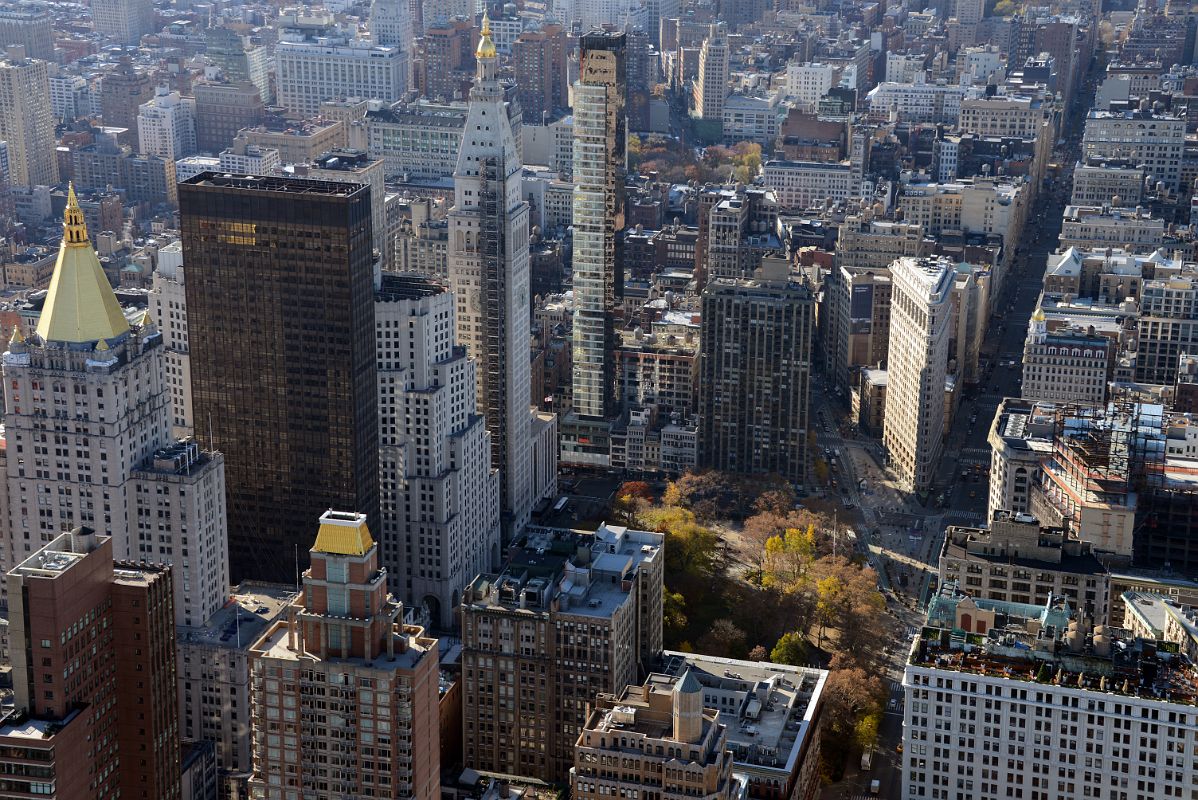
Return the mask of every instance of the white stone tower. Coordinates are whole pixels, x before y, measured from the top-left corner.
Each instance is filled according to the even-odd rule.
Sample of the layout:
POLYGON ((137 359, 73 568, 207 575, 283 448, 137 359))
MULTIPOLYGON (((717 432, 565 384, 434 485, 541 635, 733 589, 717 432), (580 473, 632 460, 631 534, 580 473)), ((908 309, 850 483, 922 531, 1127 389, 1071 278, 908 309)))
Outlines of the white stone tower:
POLYGON ((478 403, 491 434, 492 465, 500 471, 504 535, 508 538, 528 521, 534 497, 530 464, 531 419, 530 412, 529 208, 521 192, 522 165, 505 106, 503 90, 498 80, 498 60, 488 16, 484 13, 480 41, 476 50, 477 74, 470 96, 464 135, 454 175, 456 205, 449 215, 448 271, 450 287, 457 301, 457 339, 476 361, 478 373, 478 403))

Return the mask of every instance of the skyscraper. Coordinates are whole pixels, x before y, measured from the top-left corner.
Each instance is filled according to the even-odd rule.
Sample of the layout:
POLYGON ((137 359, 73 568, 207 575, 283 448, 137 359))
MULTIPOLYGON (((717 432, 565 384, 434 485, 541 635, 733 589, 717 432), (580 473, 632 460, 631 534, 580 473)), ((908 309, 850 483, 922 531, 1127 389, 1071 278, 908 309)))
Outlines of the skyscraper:
POLYGON ((477 407, 476 363, 456 341, 454 333, 454 297, 435 281, 424 276, 384 274, 375 305, 380 425, 381 559, 390 574, 393 591, 416 607, 423 606, 432 625, 442 629, 452 628, 461 590, 476 576, 499 563, 499 473, 491 464, 490 434, 477 407))
POLYGON ((10 797, 51 796, 58 798, 137 798, 141 800, 177 800, 180 796, 180 755, 171 579, 170 568, 113 561, 112 540, 85 527, 61 534, 7 573, 11 606, 12 672, 16 706, 0 719, 0 742, 6 760, 3 794, 10 797))
POLYGON ((55 144, 54 121, 50 104, 48 66, 46 62, 26 57, 22 46, 9 46, 4 59, 0 61, 0 141, 7 141, 9 183, 16 186, 54 185, 58 180, 55 144))
POLYGON ((505 108, 503 89, 498 80, 498 57, 490 35, 489 18, 484 14, 481 38, 476 53, 477 71, 462 143, 454 173, 455 205, 449 216, 450 243, 447 257, 449 284, 457 300, 457 340, 476 361, 478 373, 478 406, 485 416, 491 438, 492 464, 501 474, 501 506, 508 537, 528 521, 534 497, 530 463, 530 303, 528 266, 529 210, 521 188, 522 164, 505 108))
POLYGON ((152 0, 93 0, 91 7, 93 25, 96 33, 113 42, 125 45, 138 45, 143 35, 154 32, 155 26, 155 13, 152 0))
POLYGON ((314 517, 330 507, 357 509, 378 525, 378 444, 370 188, 361 185, 272 177, 221 177, 205 172, 180 185, 194 418, 199 438, 225 453, 228 482, 231 572, 235 577, 292 582, 308 545, 305 533, 314 517))
POLYGON ((574 147, 573 172, 575 183, 573 206, 574 237, 573 270, 575 309, 573 325, 573 409, 580 417, 598 419, 609 417, 614 411, 613 394, 614 313, 622 284, 617 268, 617 233, 624 228, 623 172, 626 166, 625 69, 625 34, 594 31, 581 37, 580 77, 574 88, 574 147))
POLYGON ((388 593, 387 573, 379 564, 378 552, 363 515, 329 510, 320 517, 320 527, 310 553, 311 566, 303 575, 304 590, 292 604, 287 618, 270 626, 250 650, 254 717, 254 774, 250 782, 251 798, 269 800, 302 794, 323 797, 384 798, 391 800, 433 800, 440 796, 438 681, 438 640, 425 636, 422 628, 403 623, 403 604, 388 593), (261 733, 276 729, 280 718, 287 733, 276 741, 261 733))
POLYGON ((197 148, 196 137, 196 111, 195 98, 181 97, 179 93, 161 85, 156 90, 153 98, 140 106, 137 120, 139 144, 142 152, 155 155, 173 161, 195 153, 197 148))
POLYGON ((11 4, 0 10, 0 47, 4 44, 18 44, 24 47, 28 56, 45 61, 54 61, 55 51, 53 36, 53 16, 49 8, 32 4, 27 5, 11 4))
POLYGON ((8 503, 0 552, 0 568, 6 570, 25 559, 64 530, 84 524, 112 537, 110 548, 121 559, 174 564, 177 620, 180 625, 199 624, 227 601, 228 579, 223 461, 220 454, 201 452, 195 442, 172 438, 171 394, 166 379, 164 338, 149 314, 139 313, 130 326, 93 250, 73 188, 68 193, 63 239, 35 335, 26 340, 16 328, 2 359, 5 403, 4 439, 9 458, 5 459, 8 503))
POLYGON ((700 378, 700 466, 742 473, 777 473, 793 483, 804 484, 807 473, 807 438, 814 309, 814 302, 808 289, 790 281, 786 263, 768 263, 758 270, 754 278, 711 281, 703 293, 700 378))
POLYGON ((138 141, 138 116, 141 105, 149 101, 154 97, 155 89, 151 78, 147 72, 136 70, 129 56, 122 54, 115 69, 103 76, 101 87, 101 110, 104 126, 128 129, 127 139, 135 152, 140 152, 138 141))
POLYGON ((410 55, 413 45, 414 35, 411 3, 407 0, 373 0, 370 11, 369 27, 372 40, 375 44, 398 49, 410 55))
POLYGON ((566 34, 562 26, 555 23, 546 23, 538 30, 523 31, 512 46, 512 56, 515 73, 520 77, 517 83, 517 96, 525 119, 529 124, 540 125, 553 120, 555 111, 568 105, 566 34))
POLYGON ((943 448, 945 409, 945 382, 950 338, 951 294, 954 277, 954 264, 948 257, 900 257, 891 266, 892 279, 891 322, 887 362, 888 378, 883 443, 895 471, 911 491, 923 492, 931 487, 943 448))
POLYGON ((729 47, 726 26, 722 23, 709 25, 709 32, 700 51, 698 73, 693 89, 693 113, 696 118, 710 124, 715 134, 722 129, 724 103, 727 96, 730 64, 729 59, 729 47))

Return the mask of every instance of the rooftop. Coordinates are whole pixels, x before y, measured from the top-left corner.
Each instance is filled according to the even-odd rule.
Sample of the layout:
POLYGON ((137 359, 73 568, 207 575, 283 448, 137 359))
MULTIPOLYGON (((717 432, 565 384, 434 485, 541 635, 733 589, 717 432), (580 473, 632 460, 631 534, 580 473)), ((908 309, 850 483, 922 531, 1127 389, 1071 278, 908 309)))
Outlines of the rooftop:
POLYGON ((960 592, 954 584, 946 584, 929 604, 927 623, 913 644, 909 659, 910 666, 969 673, 1188 705, 1198 705, 1198 672, 1174 643, 1132 637, 1127 631, 1103 625, 1090 627, 1089 620, 1078 617, 1062 598, 1052 598, 1043 606, 972 598, 960 592))
POLYGON ((702 687, 705 707, 720 711, 718 721, 726 725, 728 732, 728 746, 733 752, 736 769, 794 771, 800 756, 806 747, 828 673, 824 670, 786 665, 721 658, 696 654, 665 651, 659 672, 677 679, 688 670, 702 687))
POLYGON ((365 185, 354 183, 344 183, 307 179, 289 178, 278 176, 263 176, 220 174, 205 171, 185 181, 183 185, 292 194, 318 194, 334 196, 349 196, 369 190, 365 185))
POLYGON ((376 658, 369 660, 360 657, 320 659, 317 655, 292 648, 289 643, 289 629, 286 620, 277 620, 270 625, 263 636, 250 647, 258 657, 295 662, 303 661, 341 666, 350 666, 381 671, 411 670, 426 656, 437 658, 437 640, 423 637, 421 627, 396 624, 393 633, 397 640, 403 640, 403 645, 397 644, 393 658, 383 652, 376 658))
POLYGON ((179 627, 178 638, 181 643, 240 649, 249 647, 269 625, 278 619, 296 595, 294 587, 285 585, 245 582, 235 588, 227 603, 201 626, 179 627))

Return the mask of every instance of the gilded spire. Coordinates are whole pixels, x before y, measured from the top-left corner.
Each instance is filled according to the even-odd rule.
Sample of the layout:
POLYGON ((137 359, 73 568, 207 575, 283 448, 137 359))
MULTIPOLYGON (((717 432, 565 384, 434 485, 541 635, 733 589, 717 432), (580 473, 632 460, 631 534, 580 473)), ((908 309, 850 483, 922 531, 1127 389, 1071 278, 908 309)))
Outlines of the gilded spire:
POLYGON ((73 246, 88 244, 88 234, 83 213, 79 206, 72 182, 68 185, 68 194, 67 203, 64 213, 64 243, 73 246))
POLYGON ((13 326, 12 333, 9 344, 24 344, 25 339, 20 329, 20 324, 13 326))
POLYGON ((64 216, 64 235, 49 288, 36 331, 43 342, 77 344, 116 339, 129 331, 129 326, 113 290, 89 241, 85 220, 71 184, 64 216))
POLYGON ((1032 322, 1041 322, 1045 321, 1046 317, 1043 311, 1040 307, 1037 307, 1032 316, 1032 322))
POLYGON ((489 15, 485 8, 481 22, 481 37, 476 52, 476 58, 488 58, 492 59, 497 57, 497 51, 491 36, 491 31, 489 15))

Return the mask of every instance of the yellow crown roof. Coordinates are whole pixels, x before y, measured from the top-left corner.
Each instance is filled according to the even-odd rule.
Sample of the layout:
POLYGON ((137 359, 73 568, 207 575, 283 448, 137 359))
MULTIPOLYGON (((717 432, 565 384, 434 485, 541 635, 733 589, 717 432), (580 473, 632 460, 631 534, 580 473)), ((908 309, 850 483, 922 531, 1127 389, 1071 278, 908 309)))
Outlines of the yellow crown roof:
POLYGON ((491 37, 490 19, 486 9, 484 12, 481 23, 481 37, 476 52, 476 58, 497 58, 497 53, 496 47, 491 37))
POLYGON ((85 220, 71 184, 68 193, 68 200, 64 215, 64 234, 46 299, 36 330, 44 342, 84 343, 104 339, 113 339, 129 331, 129 326, 109 282, 89 241, 85 220))
POLYGON ((1045 321, 1046 317, 1042 309, 1038 307, 1034 312, 1032 316, 1032 321, 1037 322, 1041 322, 1045 321))
POLYGON ((312 551, 331 554, 360 556, 366 554, 375 544, 367 526, 365 515, 330 510, 321 516, 319 529, 312 551))

